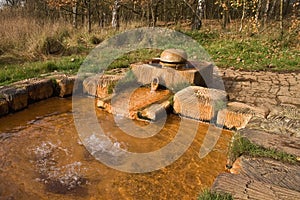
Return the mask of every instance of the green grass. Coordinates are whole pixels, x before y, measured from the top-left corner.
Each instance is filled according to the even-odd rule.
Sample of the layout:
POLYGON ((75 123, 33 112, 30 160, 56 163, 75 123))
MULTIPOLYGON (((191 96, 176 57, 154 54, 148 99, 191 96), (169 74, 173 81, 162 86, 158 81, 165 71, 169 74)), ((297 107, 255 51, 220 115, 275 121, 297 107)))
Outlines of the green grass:
MULTIPOLYGON (((253 37, 245 36, 235 33, 230 35, 209 31, 188 31, 183 33, 197 40, 208 52, 217 66, 224 68, 232 67, 236 69, 253 70, 291 71, 300 70, 300 52, 297 48, 297 36, 287 35, 281 38, 275 36, 259 35, 253 37)), ((28 62, 21 64, 8 64, 4 62, 0 62, 0 85, 6 85, 13 82, 29 78, 38 77, 42 74, 49 73, 56 71, 71 74, 76 73, 85 58, 83 55, 73 56, 75 60, 71 62, 71 57, 64 57, 53 59, 46 61, 32 62, 28 62)), ((108 66, 107 70, 118 68, 127 68, 132 63, 148 60, 155 57, 159 57, 162 50, 152 49, 143 49, 141 50, 134 51, 120 57, 108 66)), ((99 69, 97 67, 93 67, 93 63, 90 64, 91 68, 99 69)))
POLYGON ((208 52, 212 57, 217 66, 225 68, 232 67, 236 69, 253 70, 261 70, 284 71, 291 71, 300 70, 300 51, 295 46, 294 41, 298 39, 296 36, 288 35, 283 38, 276 38, 275 36, 269 37, 267 35, 263 35, 255 37, 248 37, 242 38, 235 35, 227 36, 229 35, 221 35, 216 33, 202 32, 187 32, 185 33, 199 42, 208 52))
POLYGON ((281 161, 291 163, 296 163, 297 161, 297 157, 283 152, 277 151, 273 149, 266 149, 252 143, 247 139, 246 138, 239 135, 236 135, 230 150, 231 157, 233 158, 237 158, 242 155, 248 155, 254 157, 263 157, 270 158, 281 161))
POLYGON ((21 64, 14 64, 6 65, 4 64, 0 65, 0 86, 2 85, 6 85, 13 82, 30 78, 39 77, 40 75, 49 73, 57 71, 57 72, 61 72, 69 74, 73 74, 77 72, 83 60, 83 57, 77 56, 73 57, 64 57, 60 59, 56 60, 51 60, 43 62, 32 62, 21 64))
POLYGON ((121 57, 117 59, 112 63, 110 65, 107 70, 109 70, 117 68, 125 68, 129 67, 130 64, 137 62, 139 62, 152 59, 152 58, 159 57, 162 51, 163 50, 153 49, 140 49, 142 50, 133 51, 129 53, 124 55, 121 57))
POLYGON ((233 200, 233 197, 229 194, 224 194, 213 192, 209 190, 205 190, 199 195, 198 200, 233 200))

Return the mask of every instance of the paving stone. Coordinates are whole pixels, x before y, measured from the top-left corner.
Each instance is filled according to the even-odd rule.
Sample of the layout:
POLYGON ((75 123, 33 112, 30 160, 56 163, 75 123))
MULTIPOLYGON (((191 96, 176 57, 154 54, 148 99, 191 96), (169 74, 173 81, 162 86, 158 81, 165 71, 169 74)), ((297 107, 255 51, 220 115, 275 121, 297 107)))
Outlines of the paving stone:
POLYGON ((256 105, 262 107, 266 104, 276 105, 277 103, 276 99, 272 98, 274 99, 270 98, 258 97, 257 99, 256 97, 255 103, 256 105))
POLYGON ((282 103, 284 103, 296 105, 300 105, 300 99, 298 98, 293 97, 289 96, 278 96, 279 101, 282 103))
POLYGON ((280 89, 278 93, 276 94, 279 96, 290 96, 290 94, 289 87, 280 87, 280 89))
POLYGON ((269 184, 264 182, 259 181, 243 175, 236 175, 228 173, 223 173, 218 176, 215 181, 212 187, 213 191, 221 193, 228 193, 232 194, 233 198, 234 199, 247 200, 245 199, 266 200, 295 200, 300 199, 300 192, 293 190, 288 189, 273 184, 269 184))

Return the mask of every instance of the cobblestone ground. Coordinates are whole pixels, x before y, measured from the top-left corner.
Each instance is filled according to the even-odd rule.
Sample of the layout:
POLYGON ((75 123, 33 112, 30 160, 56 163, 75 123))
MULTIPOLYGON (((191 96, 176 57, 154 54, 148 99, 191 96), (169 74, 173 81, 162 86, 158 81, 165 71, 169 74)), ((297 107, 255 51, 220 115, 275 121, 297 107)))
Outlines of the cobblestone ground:
POLYGON ((229 101, 236 101, 241 102, 268 110, 269 115, 264 118, 254 117, 248 125, 249 128, 261 129, 269 132, 293 136, 300 137, 300 76, 299 72, 291 73, 286 73, 266 72, 262 71, 258 72, 252 72, 240 71, 229 69, 219 69, 219 73, 223 79, 225 88, 229 96, 229 101))

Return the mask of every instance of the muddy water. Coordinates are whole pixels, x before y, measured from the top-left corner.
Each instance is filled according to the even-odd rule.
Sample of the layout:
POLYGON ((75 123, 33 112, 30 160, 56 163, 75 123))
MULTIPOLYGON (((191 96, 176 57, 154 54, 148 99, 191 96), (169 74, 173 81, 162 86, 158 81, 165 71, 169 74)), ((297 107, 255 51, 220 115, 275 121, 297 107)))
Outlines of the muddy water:
MULTIPOLYGON (((0 118, 0 199, 139 199, 196 199, 201 190, 211 186, 215 177, 221 172, 223 172, 226 161, 226 154, 231 133, 223 130, 221 137, 211 153, 201 160, 198 155, 203 139, 208 127, 206 124, 199 124, 199 130, 190 148, 176 161, 171 165, 157 171, 143 174, 133 174, 117 171, 106 166, 94 159, 81 143, 74 125, 72 111, 72 103, 70 99, 63 99, 54 98, 34 104, 25 110, 5 117, 0 118)), ((179 117, 172 115, 168 117, 166 125, 159 134, 150 138, 143 139, 126 136, 114 123, 114 117, 97 109, 97 117, 104 127, 111 132, 116 141, 130 151, 146 152, 161 148, 175 137, 180 119, 179 117)), ((139 126, 145 126, 144 122, 136 122, 139 126)))

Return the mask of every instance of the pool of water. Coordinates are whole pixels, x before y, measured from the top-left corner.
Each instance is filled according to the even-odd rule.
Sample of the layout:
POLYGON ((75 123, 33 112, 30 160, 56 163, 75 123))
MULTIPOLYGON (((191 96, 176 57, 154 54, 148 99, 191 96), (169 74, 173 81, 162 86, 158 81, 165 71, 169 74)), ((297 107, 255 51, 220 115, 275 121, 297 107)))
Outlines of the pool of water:
MULTIPOLYGON (((196 199, 201 190, 210 187, 217 175, 225 170, 227 148, 233 133, 223 130, 218 142, 212 151, 205 158, 199 159, 199 150, 203 141, 208 128, 208 124, 200 123, 197 134, 192 144, 180 158, 170 165, 159 170, 147 173, 138 174, 122 172, 108 167, 95 159, 86 149, 80 140, 74 124, 72 109, 72 99, 67 99, 53 98, 33 104, 23 111, 0 118, 0 199, 139 199, 196 199)), ((137 152, 149 152, 161 148, 170 142, 176 135, 181 119, 173 114, 169 116, 163 129, 155 136, 148 138, 136 138, 126 134, 115 124, 113 116, 97 109, 96 114, 100 124, 119 145, 128 151, 137 152)), ((133 122, 140 126, 147 126, 146 122, 133 122)), ((217 132, 219 129, 214 128, 217 132)))

